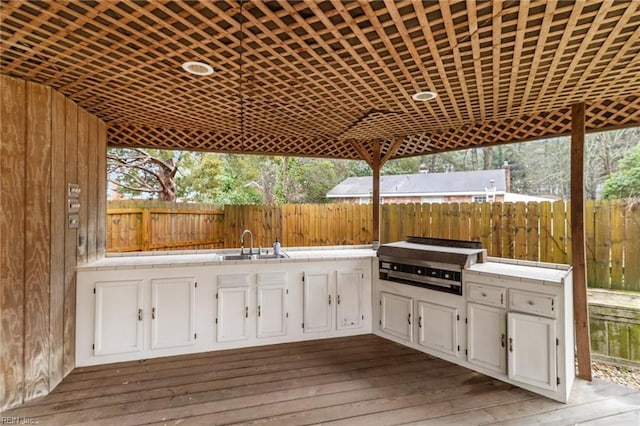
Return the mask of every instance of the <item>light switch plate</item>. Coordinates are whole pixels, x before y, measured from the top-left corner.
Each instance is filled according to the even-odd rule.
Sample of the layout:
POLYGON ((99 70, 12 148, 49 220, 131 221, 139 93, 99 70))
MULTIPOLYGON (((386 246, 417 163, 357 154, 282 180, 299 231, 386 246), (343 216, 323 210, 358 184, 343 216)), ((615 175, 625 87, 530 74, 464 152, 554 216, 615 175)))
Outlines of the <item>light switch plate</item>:
POLYGON ((78 214, 72 214, 68 216, 68 228, 70 229, 79 228, 80 219, 78 214))
POLYGON ((80 203, 79 199, 75 198, 69 198, 68 201, 68 213, 75 213, 79 212, 80 208, 80 203))
POLYGON ((77 198, 79 197, 81 190, 80 185, 76 183, 68 183, 68 197, 77 198))

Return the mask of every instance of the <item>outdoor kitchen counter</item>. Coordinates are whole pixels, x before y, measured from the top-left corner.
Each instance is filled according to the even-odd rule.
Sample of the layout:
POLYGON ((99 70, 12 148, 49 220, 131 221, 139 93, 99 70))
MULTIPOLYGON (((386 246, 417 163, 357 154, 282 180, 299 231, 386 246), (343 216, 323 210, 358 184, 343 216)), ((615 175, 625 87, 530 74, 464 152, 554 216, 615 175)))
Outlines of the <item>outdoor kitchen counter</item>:
POLYGON ((215 265, 296 263, 314 261, 353 260, 376 257, 376 252, 370 246, 361 245, 357 246, 336 246, 287 248, 282 250, 288 258, 241 260, 220 260, 221 255, 240 254, 240 249, 179 251, 137 252, 133 253, 111 254, 104 258, 82 265, 77 266, 77 271, 96 271, 134 269, 163 268, 190 266, 208 266, 215 265))
POLYGON ((571 268, 570 265, 500 258, 488 257, 486 263, 477 263, 469 267, 466 271, 467 275, 472 274, 482 275, 494 278, 501 278, 509 280, 516 280, 522 282, 541 283, 548 284, 563 285, 571 268))

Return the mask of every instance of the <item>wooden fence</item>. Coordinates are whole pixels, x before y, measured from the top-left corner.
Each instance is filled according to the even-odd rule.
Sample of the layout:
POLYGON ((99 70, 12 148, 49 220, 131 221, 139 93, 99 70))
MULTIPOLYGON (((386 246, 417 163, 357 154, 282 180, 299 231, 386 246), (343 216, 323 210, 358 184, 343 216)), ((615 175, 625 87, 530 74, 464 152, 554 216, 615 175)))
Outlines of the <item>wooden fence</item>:
POLYGON ((107 215, 106 239, 108 252, 124 252, 158 250, 223 248, 224 211, 216 206, 197 204, 182 204, 153 201, 109 201, 107 215))
MULTIPOLYGON (((166 205, 148 208, 132 207, 114 209, 114 204, 109 204, 107 231, 108 251, 159 250, 182 248, 224 248, 240 247, 239 237, 243 229, 252 229, 255 246, 270 247, 277 236, 284 247, 371 244, 371 206, 347 204, 262 206, 225 206, 224 210, 204 206, 166 205)), ((383 204, 381 215, 381 243, 396 241, 411 235, 482 241, 490 256, 570 264, 571 254, 569 202, 554 202, 406 204, 383 204)), ((588 282, 590 287, 640 291, 640 200, 585 201, 588 282)))

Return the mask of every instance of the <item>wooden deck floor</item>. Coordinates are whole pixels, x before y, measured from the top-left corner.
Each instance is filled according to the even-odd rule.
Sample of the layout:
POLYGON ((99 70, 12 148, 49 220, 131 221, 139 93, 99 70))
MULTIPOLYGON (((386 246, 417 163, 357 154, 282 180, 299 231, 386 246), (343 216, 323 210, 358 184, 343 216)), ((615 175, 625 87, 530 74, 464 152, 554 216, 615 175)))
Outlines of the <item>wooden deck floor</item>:
POLYGON ((25 417, 46 425, 84 423, 111 425, 156 424, 196 424, 273 423, 278 425, 327 423, 347 425, 420 424, 436 425, 537 424, 640 425, 640 392, 599 380, 592 383, 577 381, 569 404, 561 404, 372 335, 333 339, 189 355, 76 369, 49 395, 19 408, 3 413, 3 417, 25 417))

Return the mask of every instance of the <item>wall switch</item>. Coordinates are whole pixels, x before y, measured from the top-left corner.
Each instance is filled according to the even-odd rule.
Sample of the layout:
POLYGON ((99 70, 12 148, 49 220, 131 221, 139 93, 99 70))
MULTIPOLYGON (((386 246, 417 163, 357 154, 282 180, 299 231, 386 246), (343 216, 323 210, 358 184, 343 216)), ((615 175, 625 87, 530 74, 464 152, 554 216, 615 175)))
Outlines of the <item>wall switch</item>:
POLYGON ((75 214, 72 214, 68 216, 68 228, 70 229, 79 228, 80 218, 79 220, 79 215, 75 214))
POLYGON ((69 198, 68 201, 68 213, 77 213, 80 209, 80 203, 79 199, 75 198, 69 198))
POLYGON ((76 183, 68 183, 68 197, 77 198, 79 197, 81 190, 80 185, 76 183))

